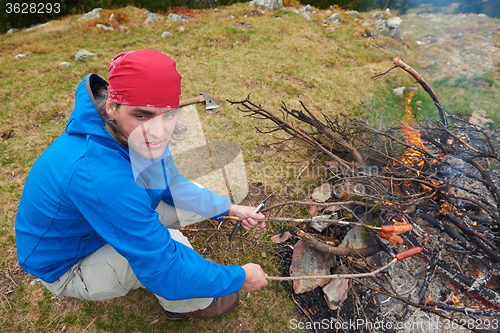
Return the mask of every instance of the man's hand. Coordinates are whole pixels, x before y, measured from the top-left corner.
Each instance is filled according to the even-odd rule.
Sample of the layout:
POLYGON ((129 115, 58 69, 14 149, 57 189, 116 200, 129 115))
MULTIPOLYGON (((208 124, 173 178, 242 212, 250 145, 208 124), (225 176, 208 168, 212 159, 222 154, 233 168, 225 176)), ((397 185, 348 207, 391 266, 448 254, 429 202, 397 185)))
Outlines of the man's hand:
MULTIPOLYGON (((239 217, 243 219, 241 225, 244 230, 248 230, 252 229, 258 225, 259 225, 259 221, 255 221, 254 219, 260 220, 265 219, 265 215, 261 213, 255 213, 254 210, 255 208, 248 206, 236 205, 232 205, 228 213, 229 216, 235 216, 239 217)), ((260 227, 262 230, 265 226, 265 222, 261 221, 260 223, 260 227)))
POLYGON ((252 291, 257 290, 263 287, 267 286, 267 279, 268 275, 263 271, 259 264, 249 263, 242 266, 245 271, 246 276, 245 281, 241 289, 247 291, 252 291))

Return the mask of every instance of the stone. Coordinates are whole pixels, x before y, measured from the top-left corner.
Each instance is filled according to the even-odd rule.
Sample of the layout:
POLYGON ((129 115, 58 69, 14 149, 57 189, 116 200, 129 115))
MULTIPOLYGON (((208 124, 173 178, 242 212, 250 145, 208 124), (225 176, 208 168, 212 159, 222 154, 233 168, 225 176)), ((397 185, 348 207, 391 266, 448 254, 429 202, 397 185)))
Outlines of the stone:
POLYGON ((347 11, 345 14, 351 15, 356 18, 359 16, 359 12, 357 11, 347 11))
POLYGON ((176 23, 181 23, 188 22, 194 20, 194 18, 189 16, 179 15, 174 13, 170 13, 167 17, 167 23, 175 22, 176 23))
POLYGON ((114 29, 113 27, 102 24, 96 24, 96 28, 99 30, 109 31, 113 31, 114 29))
POLYGON ((370 21, 369 20, 365 20, 362 24, 362 26, 366 27, 370 27, 371 25, 370 21))
POLYGON ((324 294, 328 307, 332 310, 337 310, 342 303, 347 297, 348 292, 349 288, 349 280, 342 278, 334 278, 336 279, 331 279, 329 283, 322 287, 324 294))
POLYGON ((386 22, 387 27, 390 29, 390 30, 399 28, 400 25, 402 21, 402 19, 398 17, 390 17, 386 22))
POLYGON ((33 30, 39 28, 43 27, 47 25, 47 23, 43 23, 45 24, 39 24, 33 25, 30 27, 26 29, 23 30, 28 32, 33 30))
POLYGON ((101 9, 103 8, 96 8, 91 11, 83 15, 80 19, 95 19, 100 18, 100 12, 104 11, 101 9))
POLYGON ((397 95, 398 96, 403 96, 405 88, 404 86, 400 86, 402 87, 395 88, 393 91, 393 93, 397 95))
POLYGON ((166 31, 162 33, 161 38, 164 38, 169 37, 174 35, 170 32, 166 31))
POLYGON ((316 230, 316 231, 321 232, 326 229, 326 228, 332 224, 332 222, 319 222, 314 220, 323 219, 329 219, 331 215, 332 214, 328 215, 325 215, 315 216, 311 219, 313 219, 313 222, 311 222, 311 227, 316 230))
POLYGON ((6 34, 10 34, 15 33, 19 31, 19 29, 13 28, 12 28, 8 30, 6 34))
POLYGON ((65 69, 71 66, 71 63, 67 62, 62 62, 58 65, 62 68, 65 69))
MULTIPOLYGON (((301 276, 324 275, 329 275, 333 259, 333 255, 330 255, 316 251, 310 248, 304 241, 301 240, 295 244, 290 269, 290 276, 301 276)), ((327 278, 325 279, 313 279, 293 280, 293 286, 294 290, 297 294, 313 290, 314 289, 319 286, 323 286, 331 280, 327 278)))
POLYGON ((452 20, 467 20, 467 16, 464 14, 459 14, 461 15, 457 15, 452 18, 452 20))
POLYGON ((312 8, 309 4, 304 7, 299 10, 304 11, 309 14, 313 12, 312 8))
POLYGON ((306 13, 301 14, 308 20, 306 21, 311 21, 312 20, 310 16, 306 13))
POLYGON ((126 26, 122 25, 119 25, 119 29, 122 31, 125 31, 126 33, 130 32, 130 28, 126 26))
POLYGON ((313 190, 313 192, 311 196, 316 202, 324 202, 331 198, 333 190, 333 186, 332 184, 327 182, 318 187, 313 190))
POLYGON ((147 17, 144 22, 144 24, 152 24, 163 20, 163 16, 153 13, 147 10, 144 10, 144 12, 147 16, 147 17))
POLYGON ((110 21, 113 20, 115 15, 113 14, 115 13, 112 13, 109 18, 108 20, 110 21))
POLYGON ((323 21, 324 24, 336 24, 338 21, 339 23, 340 15, 339 13, 335 13, 328 18, 324 20, 323 21))
POLYGON ((97 59, 97 55, 94 53, 81 49, 74 57, 74 58, 77 62, 78 60, 82 61, 85 61, 89 59, 90 58, 97 59))
POLYGON ((284 4, 283 0, 253 0, 248 4, 253 5, 262 8, 267 9, 265 10, 273 11, 274 9, 282 7, 284 4))
POLYGON ((184 32, 185 30, 186 29, 182 26, 180 27, 179 27, 178 31, 180 32, 184 32))
POLYGON ((27 58, 27 55, 25 54, 17 54, 15 57, 16 60, 21 60, 27 58))

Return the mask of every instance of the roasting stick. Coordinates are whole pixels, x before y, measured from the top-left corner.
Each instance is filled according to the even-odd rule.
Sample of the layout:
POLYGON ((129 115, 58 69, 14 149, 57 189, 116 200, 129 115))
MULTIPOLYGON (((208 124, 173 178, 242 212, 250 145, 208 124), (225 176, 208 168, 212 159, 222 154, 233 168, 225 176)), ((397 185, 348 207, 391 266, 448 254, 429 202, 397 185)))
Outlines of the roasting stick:
MULTIPOLYGON (((357 222, 353 222, 340 220, 324 219, 304 219, 282 218, 269 218, 261 220, 255 220, 261 222, 287 222, 298 223, 321 222, 325 222, 337 224, 342 225, 356 225, 361 226, 375 230, 379 231, 383 230, 382 228, 357 222)), ((243 219, 235 216, 222 216, 217 219, 228 219, 233 220, 240 221, 243 219)))
POLYGON ((418 254, 422 252, 422 247, 414 247, 398 253, 397 253, 394 259, 385 265, 376 270, 367 273, 349 274, 318 275, 316 276, 302 276, 282 277, 268 276, 266 280, 285 281, 295 280, 310 279, 328 279, 351 278, 355 278, 368 277, 373 276, 391 267, 395 262, 403 260, 414 255, 418 254))

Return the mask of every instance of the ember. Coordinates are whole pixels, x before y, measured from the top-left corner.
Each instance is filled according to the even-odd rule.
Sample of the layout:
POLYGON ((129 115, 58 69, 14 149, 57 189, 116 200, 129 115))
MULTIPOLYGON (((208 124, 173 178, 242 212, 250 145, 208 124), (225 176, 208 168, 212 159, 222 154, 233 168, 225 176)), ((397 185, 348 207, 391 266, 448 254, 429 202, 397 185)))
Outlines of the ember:
MULTIPOLYGON (((335 253, 329 269, 331 274, 369 273, 391 261, 398 252, 415 247, 423 248, 421 254, 395 264, 386 272, 373 277, 361 279, 354 277, 343 288, 352 295, 352 299, 333 295, 338 305, 337 309, 318 310, 316 303, 313 312, 306 314, 316 320, 326 315, 347 321, 358 318, 369 321, 387 316, 399 321, 415 320, 424 317, 431 321, 439 317, 464 320, 457 328, 473 331, 495 328, 494 326, 466 326, 467 319, 491 323, 500 317, 500 296, 499 289, 500 259, 498 248, 500 244, 500 173, 495 170, 500 169, 500 141, 495 132, 472 124, 468 120, 446 114, 435 92, 417 72, 396 57, 393 68, 400 68, 412 75, 433 100, 438 110, 440 122, 425 119, 418 122, 412 117, 410 103, 414 92, 405 96, 406 118, 401 123, 385 129, 375 128, 364 120, 347 118, 342 122, 337 118, 331 119, 322 113, 322 121, 311 113, 302 102, 302 110, 291 110, 283 103, 281 110, 286 117, 281 118, 249 100, 229 103, 240 105, 239 110, 257 118, 269 120, 274 125, 257 129, 263 133, 280 131, 286 134, 280 143, 289 145, 293 139, 316 151, 314 163, 328 172, 331 191, 320 202, 313 200, 286 202, 269 207, 267 211, 287 205, 316 206, 311 212, 317 233, 305 232, 286 221, 280 221, 295 238, 287 239, 288 245, 300 239, 308 243, 318 256, 335 253), (315 162, 319 153, 330 159, 324 166, 315 162), (327 212, 328 206, 336 208, 327 212), (332 245, 341 241, 341 246, 332 245)), ((298 294, 298 304, 309 312, 307 296, 317 298, 319 287, 311 291, 298 294)))

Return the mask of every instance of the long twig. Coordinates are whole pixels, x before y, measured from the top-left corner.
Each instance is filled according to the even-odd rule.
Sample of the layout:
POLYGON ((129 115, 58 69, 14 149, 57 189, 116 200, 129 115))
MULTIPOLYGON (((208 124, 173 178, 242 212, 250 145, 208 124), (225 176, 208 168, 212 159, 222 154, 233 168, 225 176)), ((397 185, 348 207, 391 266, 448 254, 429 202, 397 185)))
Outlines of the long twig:
MULTIPOLYGON (((283 222, 296 223, 308 223, 317 222, 322 223, 322 222, 326 223, 330 223, 340 225, 352 225, 365 227, 374 230, 378 231, 383 229, 372 225, 368 225, 363 223, 355 222, 340 220, 315 218, 309 219, 304 219, 282 218, 277 218, 269 217, 261 220, 255 220, 261 222, 278 222, 285 223, 283 222)), ((236 216, 222 216, 217 219, 226 219, 238 221, 244 220, 236 216)))
POLYGON ((448 124, 447 119, 442 106, 436 94, 432 88, 425 80, 422 75, 417 72, 411 67, 405 63, 398 57, 392 59, 395 66, 399 67, 407 72, 415 78, 416 80, 430 96, 433 100, 438 110, 442 123, 448 128, 448 124))
POLYGON ((267 278, 268 280, 285 281, 297 280, 310 279, 338 279, 342 278, 346 279, 353 278, 357 278, 374 276, 377 274, 391 267, 394 263, 398 261, 395 257, 393 260, 378 269, 371 272, 366 273, 344 274, 321 275, 313 276, 298 276, 284 277, 268 276, 267 278))

